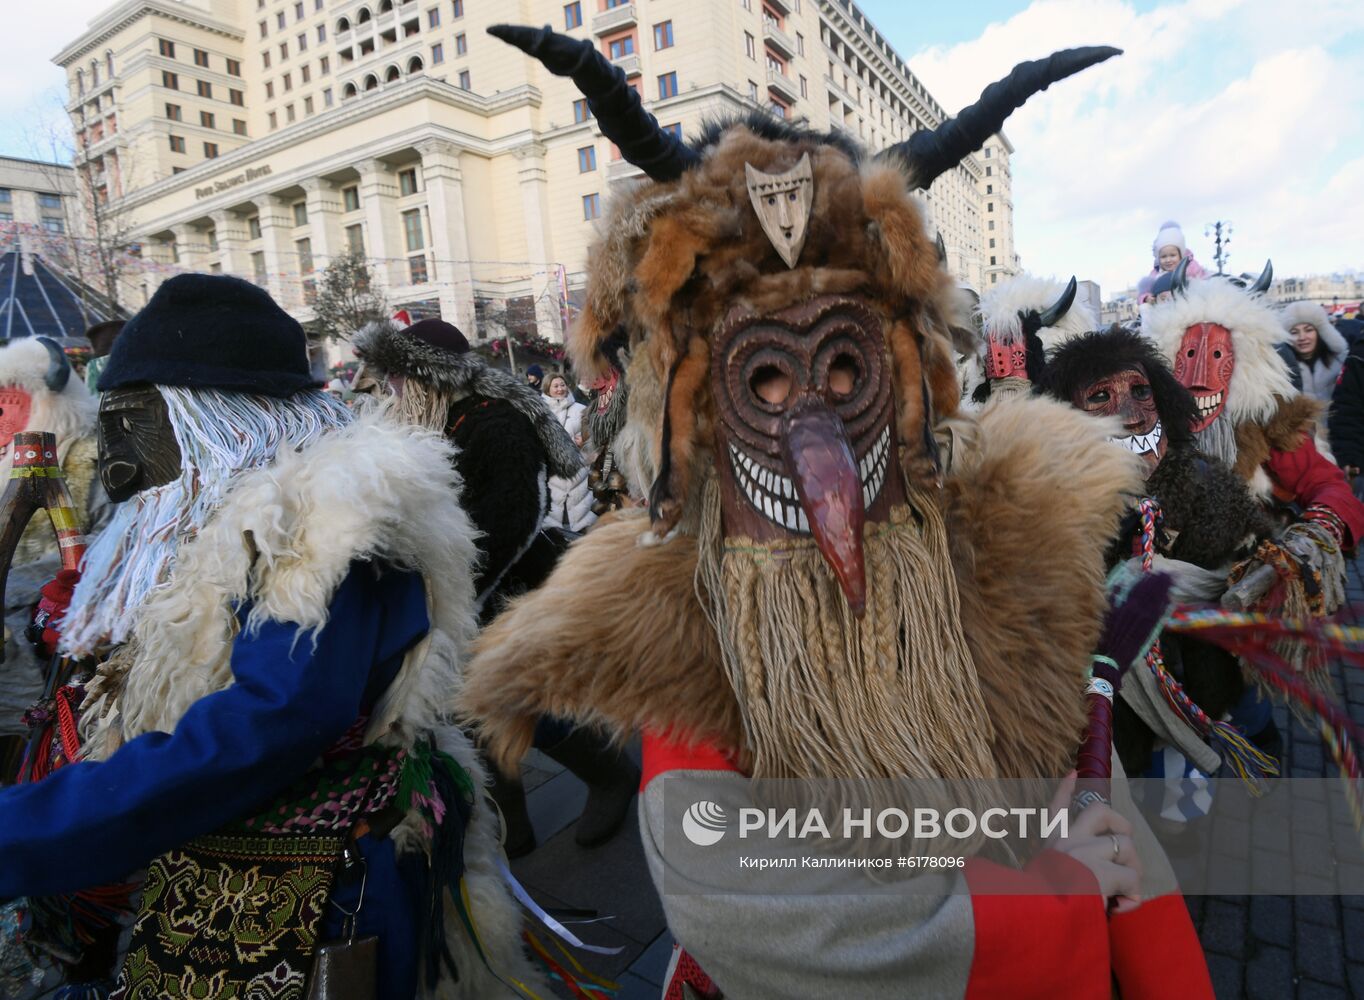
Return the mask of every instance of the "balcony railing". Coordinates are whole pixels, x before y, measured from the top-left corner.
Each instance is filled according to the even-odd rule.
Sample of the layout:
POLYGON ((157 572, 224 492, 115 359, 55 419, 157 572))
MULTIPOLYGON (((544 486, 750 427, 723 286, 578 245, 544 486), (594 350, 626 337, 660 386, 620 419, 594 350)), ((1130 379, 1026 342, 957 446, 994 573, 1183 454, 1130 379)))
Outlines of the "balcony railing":
POLYGON ((786 99, 794 101, 800 98, 798 86, 789 78, 776 70, 768 69, 767 74, 767 84, 769 90, 786 99))
POLYGON ((637 54, 631 54, 611 60, 613 65, 620 68, 625 74, 628 77, 636 76, 641 74, 642 70, 640 58, 637 54))
POLYGON ((797 54, 796 47, 791 38, 772 20, 764 18, 763 23, 763 37, 766 44, 787 58, 794 58, 797 54))
POLYGON ((613 31, 634 26, 638 21, 635 3, 628 3, 603 11, 593 17, 592 26, 593 33, 598 36, 604 35, 613 31))

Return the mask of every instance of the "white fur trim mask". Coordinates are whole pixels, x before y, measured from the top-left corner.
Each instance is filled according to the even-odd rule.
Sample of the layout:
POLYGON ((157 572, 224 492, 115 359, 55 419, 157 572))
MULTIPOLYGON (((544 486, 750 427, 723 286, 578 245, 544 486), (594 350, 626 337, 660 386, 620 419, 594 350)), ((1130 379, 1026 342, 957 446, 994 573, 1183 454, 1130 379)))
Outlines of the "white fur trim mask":
POLYGON ((1280 322, 1278 315, 1262 296, 1252 294, 1221 278, 1194 280, 1171 300, 1151 307, 1142 326, 1173 368, 1186 331, 1197 323, 1218 324, 1230 331, 1234 354, 1234 366, 1224 401, 1224 411, 1235 425, 1266 420, 1275 414, 1282 400, 1297 396, 1283 359, 1276 352, 1276 346, 1291 343, 1291 338, 1280 322))
MULTIPOLYGON (((1056 302, 1066 288, 1066 282, 1023 274, 996 286, 981 296, 977 310, 984 335, 1005 343, 1023 343, 1021 313, 1032 311, 1042 312, 1056 302)), ((1039 328, 1038 336, 1048 355, 1070 339, 1099 328, 1100 320, 1091 307, 1077 298, 1054 326, 1039 328)))

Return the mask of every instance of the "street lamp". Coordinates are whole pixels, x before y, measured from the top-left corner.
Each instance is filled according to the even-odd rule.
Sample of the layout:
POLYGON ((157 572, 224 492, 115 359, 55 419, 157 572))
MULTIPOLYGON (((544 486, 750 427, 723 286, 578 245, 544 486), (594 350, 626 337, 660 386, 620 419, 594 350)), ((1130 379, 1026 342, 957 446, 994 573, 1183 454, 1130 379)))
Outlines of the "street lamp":
POLYGON ((1231 222, 1218 220, 1214 223, 1205 225, 1204 236, 1215 236, 1215 245, 1214 260, 1217 266, 1217 275, 1223 275, 1225 262, 1229 259, 1230 253, 1226 248, 1230 243, 1233 230, 1231 222))

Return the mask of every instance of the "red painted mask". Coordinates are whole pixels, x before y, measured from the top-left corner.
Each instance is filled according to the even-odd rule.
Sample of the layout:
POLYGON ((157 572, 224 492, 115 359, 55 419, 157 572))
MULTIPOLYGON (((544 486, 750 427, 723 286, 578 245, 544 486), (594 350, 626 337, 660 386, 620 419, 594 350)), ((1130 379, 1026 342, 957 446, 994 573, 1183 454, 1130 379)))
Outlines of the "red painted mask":
POLYGON ((620 373, 614 368, 609 368, 607 374, 592 380, 587 387, 590 392, 596 393, 596 409, 599 414, 604 414, 609 407, 620 379, 620 373))
POLYGON ((1122 422, 1125 434, 1112 439, 1144 459, 1150 472, 1165 455, 1166 443, 1149 378, 1141 366, 1119 370, 1097 380, 1076 392, 1072 400, 1076 407, 1094 415, 1117 417, 1122 422))
POLYGON ((0 388, 0 446, 7 449, 14 435, 27 427, 31 409, 31 397, 26 391, 12 386, 0 388))
POLYGON ((810 535, 839 581, 850 606, 860 616, 866 601, 866 583, 862 552, 863 524, 887 519, 891 506, 904 501, 893 422, 892 374, 880 317, 859 300, 827 296, 766 316, 735 308, 722 324, 712 352, 711 385, 718 414, 717 451, 729 460, 720 462, 724 533, 767 542, 810 535))
POLYGON ((1012 377, 1027 380, 1026 361, 1026 345, 1021 337, 1014 341, 1008 340, 990 331, 987 335, 987 351, 985 357, 985 369, 986 377, 991 380, 1012 377))
POLYGON ((1221 325, 1213 323, 1200 323, 1187 328, 1174 361, 1174 377, 1192 393, 1198 409, 1198 417, 1192 429, 1197 432, 1203 430, 1212 424, 1224 407, 1235 363, 1233 343, 1230 331, 1221 325))

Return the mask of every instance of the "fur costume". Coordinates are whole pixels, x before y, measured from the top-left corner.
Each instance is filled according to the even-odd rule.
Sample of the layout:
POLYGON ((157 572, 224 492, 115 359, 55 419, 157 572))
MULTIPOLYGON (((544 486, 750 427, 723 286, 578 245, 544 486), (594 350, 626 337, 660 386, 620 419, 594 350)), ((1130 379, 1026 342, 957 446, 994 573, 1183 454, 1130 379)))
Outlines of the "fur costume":
MULTIPOLYGON (((1017 107, 1023 67, 948 125, 872 159, 842 135, 823 135, 757 115, 711 126, 689 147, 657 128, 624 78, 587 43, 528 28, 498 26, 490 30, 576 82, 606 134, 653 179, 624 192, 590 258, 587 304, 569 338, 576 372, 600 372, 603 344, 623 327, 631 345, 629 420, 646 434, 657 463, 648 512, 613 513, 570 549, 545 587, 514 602, 479 639, 460 702, 499 762, 516 763, 542 713, 573 717, 622 737, 643 729, 646 780, 639 815, 653 877, 673 877, 664 849, 663 774, 727 770, 735 777, 1048 776, 1069 768, 1085 718, 1081 686, 1104 607, 1102 549, 1138 476, 1133 457, 1103 443, 1109 428, 1049 401, 1027 400, 959 418, 960 391, 953 358, 953 289, 912 195, 1001 126, 996 99, 1017 107), (945 464, 938 434, 951 438, 951 465, 945 464), (1038 517, 1065 505, 1068 517, 1038 517)), ((965 948, 950 958, 922 935, 940 903, 904 906, 884 924, 874 903, 851 898, 817 922, 800 913, 801 903, 698 885, 694 900, 664 896, 673 933, 721 989, 739 995, 878 996, 908 989, 949 996, 977 974, 970 948, 1006 966, 968 905, 944 934, 965 948), (838 942, 810 924, 840 930, 838 942)), ((1079 50, 1026 66, 1028 72, 1094 60, 1099 50, 1079 50)))

